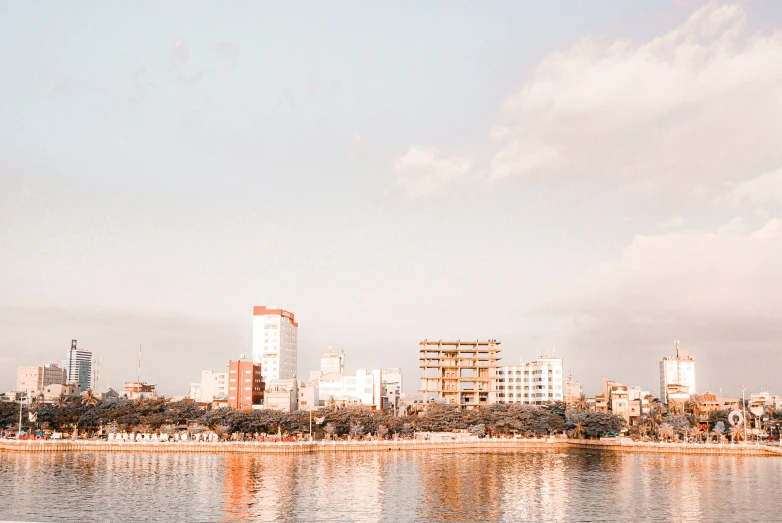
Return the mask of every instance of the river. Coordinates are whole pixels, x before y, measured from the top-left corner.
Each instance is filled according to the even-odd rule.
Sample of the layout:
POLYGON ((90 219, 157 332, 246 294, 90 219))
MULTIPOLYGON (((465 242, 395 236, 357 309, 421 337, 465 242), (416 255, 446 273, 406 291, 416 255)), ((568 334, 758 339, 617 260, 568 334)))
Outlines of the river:
POLYGON ((291 455, 84 453, 50 454, 0 453, 0 520, 78 522, 173 521, 389 521, 779 521, 782 517, 782 458, 753 457, 617 454, 572 450, 566 452, 539 450, 484 452, 463 449, 458 451, 291 455))

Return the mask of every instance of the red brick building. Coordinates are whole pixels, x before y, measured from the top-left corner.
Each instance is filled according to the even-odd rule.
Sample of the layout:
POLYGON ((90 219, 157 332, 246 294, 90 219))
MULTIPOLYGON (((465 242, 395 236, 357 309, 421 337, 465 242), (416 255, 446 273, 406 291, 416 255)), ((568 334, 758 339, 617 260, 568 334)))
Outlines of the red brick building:
POLYGON ((251 409, 253 404, 262 404, 265 383, 263 381, 261 365, 255 364, 251 361, 239 360, 241 361, 229 361, 228 382, 228 406, 237 409, 251 409))

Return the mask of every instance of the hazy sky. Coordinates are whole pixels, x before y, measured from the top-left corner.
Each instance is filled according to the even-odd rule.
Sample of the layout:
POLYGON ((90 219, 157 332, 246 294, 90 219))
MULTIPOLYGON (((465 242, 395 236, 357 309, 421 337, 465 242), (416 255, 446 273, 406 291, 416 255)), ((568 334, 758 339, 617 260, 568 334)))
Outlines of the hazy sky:
POLYGON ((14 389, 17 366, 61 361, 73 338, 102 358, 101 386, 135 379, 138 343, 144 343, 142 378, 168 394, 183 395, 204 369, 220 369, 243 352, 250 353, 252 305, 276 305, 294 312, 299 322, 299 374, 305 377, 329 345, 347 351, 347 369, 402 366, 408 392, 418 389, 418 342, 424 339, 500 339, 505 362, 516 363, 553 346, 589 394, 599 390, 601 376, 659 392, 659 359, 673 353, 676 338, 697 357, 698 389, 737 394, 742 383, 782 395, 782 3, 778 2, 295 2, 0 2, 0 390, 14 389))

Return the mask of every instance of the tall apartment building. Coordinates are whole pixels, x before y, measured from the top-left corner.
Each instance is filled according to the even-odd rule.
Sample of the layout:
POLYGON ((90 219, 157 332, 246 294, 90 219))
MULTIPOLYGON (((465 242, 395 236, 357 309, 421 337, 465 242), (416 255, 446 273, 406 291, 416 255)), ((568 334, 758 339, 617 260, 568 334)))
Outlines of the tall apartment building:
POLYGON ((670 394, 668 390, 676 390, 677 392, 691 395, 696 393, 695 359, 689 353, 687 349, 681 349, 676 341, 676 349, 677 353, 676 357, 664 357, 660 364, 660 397, 663 402, 668 403, 670 394))
POLYGON ((499 403, 517 403, 539 405, 555 401, 564 401, 566 390, 563 359, 544 356, 531 362, 518 366, 505 366, 497 369, 497 397, 499 403))
POLYGON ((262 367, 251 361, 238 360, 240 361, 229 361, 228 380, 228 406, 237 409, 252 409, 253 405, 259 405, 263 403, 264 383, 262 373, 262 367))
POLYGON ((80 389, 83 391, 92 387, 92 352, 82 349, 77 348, 77 340, 72 340, 71 348, 66 354, 66 358, 63 362, 63 367, 65 367, 68 373, 67 382, 79 385, 80 389))
POLYGON ((431 341, 425 340, 420 343, 420 367, 423 372, 419 391, 429 400, 441 400, 464 407, 492 404, 497 402, 497 389, 496 374, 500 342, 495 340, 481 341, 431 341))
POLYGON ((50 385, 64 385, 67 381, 67 373, 65 369, 55 364, 51 364, 47 366, 22 366, 18 367, 17 376, 17 386, 16 390, 22 392, 27 392, 31 394, 42 392, 44 388, 50 385))
POLYGON ((277 308, 268 308, 264 306, 255 306, 253 312, 253 330, 252 353, 253 362, 262 365, 263 371, 267 380, 276 379, 291 379, 295 377, 297 366, 297 352, 298 324, 295 320, 293 313, 277 308))

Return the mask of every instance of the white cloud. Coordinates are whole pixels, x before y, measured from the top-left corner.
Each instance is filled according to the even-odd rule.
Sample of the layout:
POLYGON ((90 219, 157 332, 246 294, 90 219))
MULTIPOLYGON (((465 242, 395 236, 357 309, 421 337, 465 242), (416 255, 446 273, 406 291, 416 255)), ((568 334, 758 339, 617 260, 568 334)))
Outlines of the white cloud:
POLYGON ((782 169, 763 174, 751 180, 734 185, 728 195, 727 200, 735 205, 745 202, 756 204, 769 202, 782 204, 782 169))
MULTIPOLYGON (((782 262, 782 220, 774 219, 753 235, 681 233, 672 233, 654 236, 637 236, 616 261, 596 266, 577 277, 559 284, 549 300, 540 309, 546 314, 574 318, 576 325, 587 325, 576 330, 575 337, 609 340, 622 339, 629 342, 647 342, 650 331, 666 339, 673 339, 677 332, 684 332, 701 343, 733 341, 741 342, 769 335, 772 330, 777 337, 782 320, 782 279, 778 276, 782 262), (637 318, 644 318, 641 327, 637 318)), ((778 338, 772 337, 765 341, 776 342, 778 338)))
POLYGON ((760 229, 752 234, 752 238, 760 240, 767 240, 779 237, 782 233, 782 220, 775 218, 770 220, 760 229))
POLYGON ((470 171, 474 160, 454 155, 448 156, 444 155, 438 150, 429 146, 412 146, 405 154, 397 159, 394 164, 394 170, 397 175, 397 181, 411 198, 419 198, 429 196, 440 192, 448 185, 464 177, 470 171))
POLYGON ((683 227, 684 222, 682 216, 675 216, 665 220, 658 224, 657 229, 664 232, 669 231, 680 229, 683 227))
POLYGON ((741 231, 743 227, 743 217, 737 216, 732 218, 727 222, 719 226, 718 231, 721 234, 737 233, 741 231))
POLYGON ((551 53, 540 62, 527 83, 504 104, 506 121, 495 126, 491 133, 499 147, 492 159, 490 175, 495 179, 517 176, 540 176, 601 177, 633 184, 641 180, 654 180, 653 186, 662 190, 686 187, 693 190, 705 183, 740 179, 748 173, 761 172, 782 161, 779 139, 782 128, 782 32, 746 34, 746 14, 739 4, 710 4, 693 13, 688 20, 665 35, 643 43, 589 36, 563 50, 551 53))

